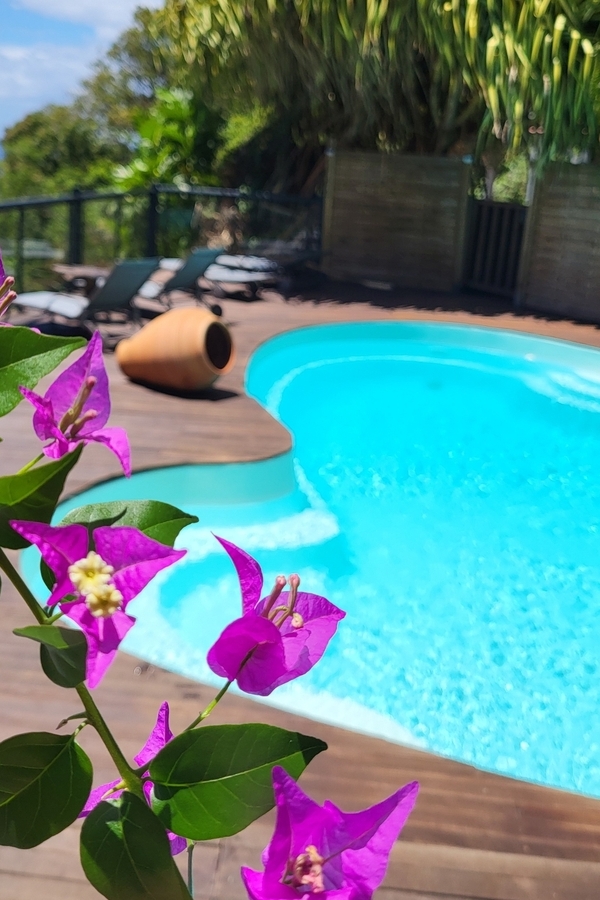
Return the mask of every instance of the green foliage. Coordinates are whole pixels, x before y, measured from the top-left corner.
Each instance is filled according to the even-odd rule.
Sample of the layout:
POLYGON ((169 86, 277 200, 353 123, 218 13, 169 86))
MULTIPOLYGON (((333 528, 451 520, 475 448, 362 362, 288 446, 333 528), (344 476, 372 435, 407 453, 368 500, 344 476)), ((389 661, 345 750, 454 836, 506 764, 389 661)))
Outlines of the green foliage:
POLYGON ((221 166, 229 156, 250 142, 268 126, 273 114, 273 109, 256 105, 246 112, 233 113, 227 120, 221 129, 220 134, 221 144, 215 156, 215 162, 217 166, 221 166))
POLYGON ((103 525, 131 526, 136 528, 155 540, 172 547, 180 531, 188 525, 198 522, 198 517, 187 514, 173 506, 157 501, 118 501, 84 506, 73 510, 66 515, 60 524, 65 525, 77 523, 86 525, 90 531, 103 525))
POLYGON ((219 86, 246 103, 258 103, 293 113, 296 133, 304 142, 317 136, 323 141, 334 139, 349 146, 445 152, 461 136, 479 130, 483 137, 491 131, 513 149, 527 144, 540 160, 596 147, 596 126, 592 102, 598 83, 597 51, 600 23, 600 8, 591 0, 577 0, 566 7, 562 0, 525 0, 521 3, 468 0, 403 0, 394 4, 381 0, 356 5, 352 0, 257 0, 249 6, 240 0, 166 0, 163 26, 180 48, 182 67, 195 68, 200 79, 208 72, 219 72, 219 86))
POLYGON ((118 168, 115 173, 115 182, 126 190, 147 187, 153 183, 196 184, 216 183, 210 171, 216 145, 221 118, 200 101, 194 101, 192 93, 176 89, 171 90, 157 89, 155 102, 148 110, 138 116, 136 122, 139 135, 139 142, 132 160, 128 165, 118 168))
POLYGON ((28 546, 28 542, 15 532, 9 525, 9 520, 23 520, 49 523, 56 507, 67 476, 79 459, 82 451, 81 447, 59 459, 21 473, 0 478, 0 546, 12 549, 21 549, 28 546))
POLYGON ((63 736, 42 732, 15 735, 0 744, 0 844, 24 849, 34 847, 68 827, 77 817, 87 800, 92 784, 92 768, 90 760, 72 736, 63 736))
POLYGON ((75 103, 75 110, 92 120, 103 137, 121 147, 126 161, 137 142, 136 117, 153 104, 158 88, 166 89, 175 82, 171 70, 174 66, 171 41, 155 27, 156 11, 139 7, 135 12, 133 26, 122 33, 103 58, 95 64, 92 77, 84 82, 82 95, 75 103))
POLYGON ((0 377, 2 384, 0 395, 0 416, 4 416, 19 404, 24 399, 18 388, 24 386, 33 389, 40 379, 51 372, 73 351, 85 345, 85 340, 81 338, 69 338, 45 336, 34 332, 30 328, 16 327, 0 327, 0 377))
POLYGON ((49 679, 59 686, 66 688, 73 688, 85 681, 86 667, 87 641, 82 632, 51 625, 37 625, 14 629, 13 633, 17 636, 28 638, 41 644, 40 651, 40 658, 42 669, 49 679))
POLYGON ((189 900, 190 896, 173 861, 164 827, 146 804, 131 793, 125 791, 118 800, 101 802, 87 817, 81 830, 81 863, 87 878, 100 894, 112 900, 189 900))
POLYGON ((150 776, 154 783, 154 809, 166 827, 191 840, 209 840, 236 834, 273 807, 274 803, 271 774, 274 765, 281 765, 296 779, 316 755, 326 749, 327 745, 318 739, 261 724, 211 726, 185 732, 174 739, 159 753, 150 765, 150 776))
POLYGON ((523 204, 525 200, 529 170, 529 163, 526 155, 522 153, 515 156, 508 156, 504 161, 500 171, 494 181, 493 188, 493 199, 497 201, 518 203, 523 204))
POLYGON ((491 132, 513 151, 527 145, 533 158, 542 162, 594 149, 597 142, 597 128, 593 105, 598 79, 597 51, 600 34, 600 7, 589 0, 578 0, 567 5, 560 0, 523 0, 521 4, 466 0, 450 3, 439 0, 417 0, 426 41, 444 50, 441 63, 448 73, 459 71, 471 90, 485 99, 487 111, 480 133, 482 138, 491 132))
POLYGON ((112 179, 112 169, 121 156, 118 147, 100 137, 93 121, 77 113, 73 107, 49 106, 27 116, 11 128, 7 129, 2 142, 4 155, 0 170, 0 196, 11 197, 46 195, 60 193, 75 186, 90 189, 110 184, 112 179))
POLYGON ((451 85, 447 72, 440 65, 438 48, 424 44, 416 0, 405 0, 393 5, 384 0, 355 5, 348 0, 333 4, 318 0, 258 0, 249 7, 237 0, 167 0, 164 13, 164 27, 181 50, 182 65, 196 70, 199 80, 206 71, 220 74, 210 82, 215 89, 235 98, 236 108, 260 105, 273 108, 275 117, 290 120, 291 134, 298 143, 319 145, 333 139, 346 146, 443 152, 454 142, 464 125, 472 127, 478 104, 462 81, 451 85))
MULTIPOLYGON (((204 184, 221 180, 290 191, 311 183, 323 145, 330 140, 349 147, 434 153, 482 151, 490 134, 513 152, 525 147, 536 162, 595 152, 598 137, 600 9, 594 0, 523 0, 519 4, 508 0, 376 0, 362 5, 349 0, 253 0, 168 0, 163 10, 138 9, 133 27, 124 32, 84 84, 82 95, 72 107, 51 107, 29 116, 6 133, 0 190, 5 196, 51 192, 79 185, 88 187, 115 182, 127 188, 144 187, 153 182, 204 184)), ((42 233, 54 212, 39 213, 42 233)))

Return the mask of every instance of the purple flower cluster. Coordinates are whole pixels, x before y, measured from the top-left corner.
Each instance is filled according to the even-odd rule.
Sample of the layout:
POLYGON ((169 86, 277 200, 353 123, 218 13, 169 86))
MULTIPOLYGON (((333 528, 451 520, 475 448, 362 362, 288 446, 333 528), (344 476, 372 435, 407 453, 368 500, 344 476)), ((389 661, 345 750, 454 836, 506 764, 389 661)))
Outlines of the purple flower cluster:
MULTIPOLYGON (((274 836, 263 854, 263 872, 242 868, 242 877, 250 900, 293 900, 301 895, 322 893, 324 900, 369 900, 384 878, 390 852, 414 805, 419 785, 410 783, 385 800, 361 812, 345 813, 328 800, 322 807, 309 798, 283 769, 275 766, 272 775, 277 815, 274 836)), ((87 640, 86 683, 91 689, 98 685, 115 657, 120 643, 135 623, 127 607, 157 573, 181 559, 186 553, 166 546, 130 526, 102 526, 91 530, 80 524, 60 526, 17 520, 10 523, 20 536, 37 547, 55 579, 47 606, 69 617, 83 632, 87 640)), ((223 630, 206 657, 211 670, 250 694, 267 696, 279 686, 305 674, 320 660, 345 613, 322 596, 301 591, 299 575, 278 576, 271 591, 263 597, 263 574, 257 560, 224 538, 217 538, 234 564, 241 588, 242 614, 223 630)), ((57 460, 81 444, 102 443, 117 456, 127 476, 131 471, 129 443, 124 429, 106 426, 110 413, 110 400, 100 335, 96 332, 83 354, 55 380, 43 396, 23 387, 20 392, 34 406, 33 426, 46 456, 57 460)), ((164 702, 148 740, 135 758, 149 805, 154 789, 147 770, 153 757, 174 737, 169 726, 169 706, 164 702)), ((124 781, 116 780, 93 789, 80 816, 86 816, 104 799, 118 798, 124 789, 124 781)), ((12 298, 12 280, 6 277, 0 256, 0 316, 12 298)), ((173 855, 186 848, 186 840, 168 832, 173 855)))
POLYGON ((96 687, 115 657, 120 643, 136 621, 126 612, 127 606, 157 573, 183 557, 186 551, 177 551, 154 540, 132 527, 99 527, 92 532, 94 550, 90 545, 90 537, 87 527, 77 524, 53 527, 41 523, 14 521, 10 523, 15 531, 39 549, 43 559, 52 571, 56 580, 48 602, 50 606, 59 605, 60 610, 77 624, 85 634, 88 645, 86 671, 88 687, 96 687))

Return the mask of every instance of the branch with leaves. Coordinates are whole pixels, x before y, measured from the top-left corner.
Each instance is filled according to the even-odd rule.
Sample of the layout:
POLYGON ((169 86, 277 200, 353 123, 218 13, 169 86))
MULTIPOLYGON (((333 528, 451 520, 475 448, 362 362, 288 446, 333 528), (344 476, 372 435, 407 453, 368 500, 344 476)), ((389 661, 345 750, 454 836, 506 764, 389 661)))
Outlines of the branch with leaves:
MULTIPOLYGON (((203 724, 233 683, 246 693, 264 696, 310 670, 321 658, 345 614, 325 598, 300 590, 299 576, 279 577, 266 597, 259 563, 231 542, 219 539, 238 572, 242 597, 242 615, 226 627, 207 655, 210 669, 227 680, 212 702, 176 737, 170 729, 168 704, 163 702, 144 748, 129 762, 92 695, 117 655, 122 640, 136 623, 127 606, 159 572, 186 556, 173 546, 182 529, 198 519, 168 504, 152 501, 126 501, 87 505, 71 511, 58 525, 51 524, 67 475, 80 460, 86 443, 102 443, 118 457, 126 474, 130 472, 130 446, 125 431, 107 426, 111 402, 99 332, 42 396, 32 391, 38 381, 84 344, 83 340, 48 336, 4 323, 0 329, 0 415, 6 415, 25 398, 34 406, 33 427, 42 444, 40 454, 16 474, 0 478, 0 569, 19 593, 35 622, 16 629, 13 634, 39 644, 41 671, 59 688, 76 691, 82 711, 66 717, 58 728, 73 727, 72 733, 34 732, 16 735, 0 743, 0 844, 25 849, 35 847, 83 817, 80 860, 90 884, 108 900, 184 900, 193 896, 192 854, 195 843, 235 835, 277 804, 277 826, 266 857, 265 871, 241 870, 249 898, 268 900, 312 893, 368 900, 383 879, 389 853, 416 800, 418 786, 413 783, 360 814, 345 814, 331 803, 319 808, 295 783, 309 762, 327 747, 320 739, 262 724, 208 725, 203 724), (41 573, 50 594, 44 606, 39 603, 5 552, 32 546, 39 549, 41 573), (114 763, 115 779, 93 788, 93 765, 77 739, 84 727, 94 728, 114 763), (173 857, 188 849, 187 886, 173 857)), ((15 295, 0 262, 0 299, 4 312, 15 295)))

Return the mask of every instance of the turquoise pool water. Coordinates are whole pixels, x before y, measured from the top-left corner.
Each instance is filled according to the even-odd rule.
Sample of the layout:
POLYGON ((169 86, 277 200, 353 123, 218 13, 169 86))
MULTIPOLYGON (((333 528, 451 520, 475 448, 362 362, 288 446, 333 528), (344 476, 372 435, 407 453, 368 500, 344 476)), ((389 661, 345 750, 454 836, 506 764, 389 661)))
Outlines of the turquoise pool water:
MULTIPOLYGON (((100 485, 60 508, 58 519, 68 508, 97 500, 152 497, 170 502, 198 515, 201 523, 184 531, 179 544, 190 551, 185 561, 159 577, 129 608, 139 619, 124 647, 153 662, 200 680, 217 683, 205 664, 205 653, 224 625, 239 613, 239 594, 232 566, 209 532, 216 531, 258 557, 269 583, 278 572, 299 571, 306 589, 323 593, 349 613, 321 663, 304 678, 273 693, 270 702, 322 719, 416 745, 502 773, 600 796, 600 352, 591 349, 501 331, 417 323, 365 323, 303 329, 272 339, 257 350, 249 366, 246 389, 294 434, 293 453, 262 463, 163 469, 100 485)), ((23 563, 31 578, 35 559, 29 551, 23 563)))

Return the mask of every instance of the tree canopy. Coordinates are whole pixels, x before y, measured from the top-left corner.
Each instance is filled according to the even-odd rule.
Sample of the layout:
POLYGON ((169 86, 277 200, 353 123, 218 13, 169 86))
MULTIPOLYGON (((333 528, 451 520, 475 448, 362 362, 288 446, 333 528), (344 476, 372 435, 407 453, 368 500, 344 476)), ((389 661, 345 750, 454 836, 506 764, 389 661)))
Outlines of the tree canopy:
POLYGON ((527 145, 539 160, 596 149, 598 139, 594 101, 598 85, 597 48, 600 31, 600 5, 594 0, 395 0, 244 0, 166 0, 165 9, 158 14, 187 68, 192 67, 205 82, 228 90, 233 99, 252 96, 277 110, 295 110, 297 134, 303 139, 336 140, 349 146, 364 146, 444 153, 464 134, 478 133, 482 141, 490 133, 514 150, 527 145))
POLYGON ((74 186, 91 188, 112 183, 114 167, 123 157, 121 148, 98 134, 92 122, 78 115, 72 107, 58 106, 50 106, 29 115, 6 131, 3 141, 5 155, 0 172, 0 190, 6 197, 59 193, 74 186))
POLYGON ((217 181, 283 190, 298 190, 313 185, 324 145, 436 154, 472 153, 476 156, 525 152, 542 166, 550 159, 591 158, 598 149, 600 2, 595 0, 302 0, 166 0, 163 9, 138 9, 133 26, 123 33, 82 86, 80 96, 71 107, 49 107, 24 119, 5 134, 5 159, 0 165, 0 190, 4 196, 110 183, 140 186, 152 180, 217 181))
POLYGON ((123 32, 104 57, 94 65, 92 76, 83 83, 81 93, 74 105, 79 115, 93 120, 97 128, 114 142, 130 146, 135 143, 137 134, 136 118, 154 104, 158 89, 169 89, 174 80, 173 70, 176 64, 172 41, 155 27, 156 11, 140 8, 135 11, 133 26, 123 32))
POLYGON ((148 186, 153 183, 213 184, 217 182, 211 171, 217 145, 219 129, 222 124, 221 116, 193 97, 192 93, 179 89, 168 90, 159 87, 156 91, 155 101, 148 109, 137 114, 134 120, 140 138, 134 157, 128 164, 115 169, 114 176, 118 185, 128 190, 148 186))

